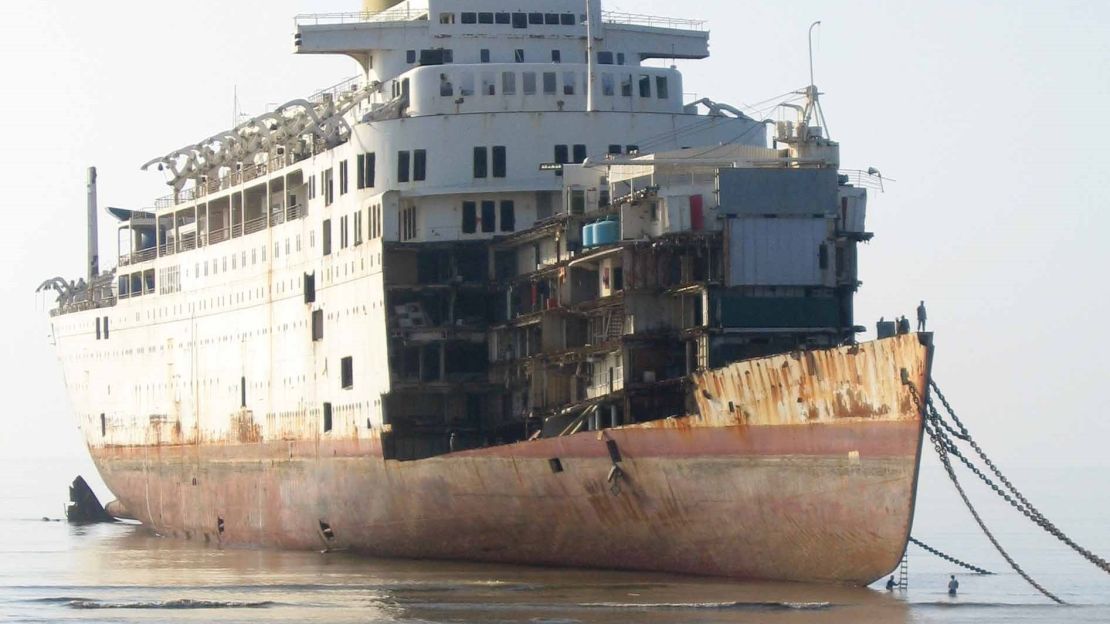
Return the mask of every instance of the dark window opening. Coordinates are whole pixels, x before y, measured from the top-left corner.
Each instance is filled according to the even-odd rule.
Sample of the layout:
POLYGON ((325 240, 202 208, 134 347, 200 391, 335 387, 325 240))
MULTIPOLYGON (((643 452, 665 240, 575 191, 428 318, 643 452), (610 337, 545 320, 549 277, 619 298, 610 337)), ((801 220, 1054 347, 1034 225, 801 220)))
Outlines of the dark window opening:
POLYGON ((100 420, 102 437, 106 437, 106 417, 105 413, 100 413, 100 420))
POLYGON ((331 432, 333 427, 332 410, 332 404, 326 401, 323 405, 323 428, 324 432, 331 432))
POLYGON ((642 98, 650 97, 651 85, 650 77, 645 75, 641 75, 638 81, 639 95, 642 98))
POLYGON ((344 389, 352 389, 354 384, 353 375, 353 356, 349 356, 341 359, 341 387, 344 389))
POLYGON ((546 94, 556 94, 557 89, 556 72, 543 72, 543 92, 546 94))
POLYGON ((376 170, 376 158, 375 153, 366 153, 366 165, 364 182, 365 188, 372 188, 375 186, 376 170))
POLYGON ((656 95, 658 99, 667 99, 669 96, 668 84, 667 77, 663 76, 656 76, 656 95))
POLYGON ((564 471, 560 458, 553 458, 549 460, 549 464, 550 468, 553 473, 560 473, 564 471))
POLYGON ((626 146, 626 154, 633 155, 639 153, 639 146, 637 145, 631 144, 626 146))
POLYGON ((327 219, 323 221, 322 238, 323 255, 326 256, 330 255, 332 251, 332 233, 331 220, 327 219))
POLYGON ((492 176, 495 178, 505 178, 507 173, 507 154, 505 146, 494 146, 492 149, 492 176))
POLYGON ((315 342, 323 340, 324 334, 324 318, 322 310, 314 310, 312 313, 312 323, 311 330, 312 340, 315 342))
POLYGON ((96 339, 101 341, 102 337, 101 322, 101 317, 97 317, 95 320, 96 335, 96 339))
POLYGON ((487 233, 494 232, 496 224, 496 205, 494 201, 481 201, 481 220, 482 232, 487 233))
POLYGON ((492 12, 478 12, 478 24, 494 24, 494 16, 492 12))
POLYGON ((409 151, 399 151, 397 159, 397 178, 398 182, 409 182, 410 178, 410 163, 411 155, 409 151))
POLYGON ((105 316, 103 319, 103 335, 105 340, 109 339, 109 317, 105 316))
POLYGON ((466 234, 472 234, 476 232, 477 224, 476 203, 472 201, 463 202, 462 230, 466 234))
POLYGON ((473 12, 461 12, 461 24, 477 24, 477 13, 473 12))
POLYGON ((551 50, 551 61, 554 63, 561 63, 561 50, 551 50))
POLYGON ((620 65, 624 65, 626 61, 625 53, 621 52, 617 52, 617 64, 620 65))
POLYGON ((559 25, 560 21, 559 14, 555 13, 545 13, 544 16, 544 21, 546 25, 559 25))
POLYGON ((573 146, 573 153, 574 163, 579 164, 584 163, 587 157, 587 150, 586 145, 578 144, 573 146))
POLYGON ((819 246, 819 267, 823 270, 828 269, 829 259, 828 246, 824 243, 819 246))
POLYGON ((514 52, 514 62, 521 63, 525 62, 525 54, 523 49, 516 49, 514 52))
POLYGON ((416 63, 417 58, 417 54, 416 50, 406 50, 406 63, 412 64, 416 63))
POLYGON ((241 407, 244 408, 246 407, 246 383, 245 376, 243 376, 240 383, 241 395, 241 407))
POLYGON ((303 288, 304 296, 304 303, 308 304, 316 302, 315 273, 304 273, 304 284, 303 288))
POLYGON ((528 22, 526 13, 521 12, 517 12, 512 14, 512 24, 513 28, 519 29, 523 29, 527 28, 528 22))
POLYGON ((413 181, 422 181, 426 180, 426 175, 427 161, 426 150, 421 149, 413 151, 413 181))
POLYGON ((473 178, 487 178, 488 160, 488 153, 486 147, 475 147, 473 150, 473 178))
POLYGON ((332 541, 336 537, 333 530, 328 523, 322 520, 318 521, 320 531, 321 533, 327 541, 332 541))
POLYGON ((490 49, 480 49, 480 63, 490 63, 490 49))
POLYGON ((603 65, 612 65, 614 62, 614 57, 613 52, 609 51, 599 51, 597 55, 598 58, 597 63, 603 65))
POLYGON ((513 200, 503 200, 500 205, 500 232, 511 232, 515 231, 515 205, 513 200))
POLYGON ((560 15, 560 24, 566 26, 572 26, 577 24, 577 20, 574 14, 570 13, 564 13, 560 15))
POLYGON ((506 12, 497 12, 495 15, 495 23, 501 25, 506 25, 511 23, 511 17, 510 13, 506 12))
POLYGON ((556 145, 554 149, 554 156, 556 164, 565 164, 569 163, 569 151, 567 145, 556 145))
POLYGON ((340 176, 340 181, 339 185, 340 189, 340 195, 345 195, 348 191, 349 183, 348 166, 348 162, 345 160, 341 161, 339 170, 340 176))
POLYGON ((618 155, 622 153, 622 146, 618 144, 610 144, 607 149, 607 153, 611 155, 618 155))
POLYGON ((536 12, 532 12, 528 14, 528 23, 534 25, 542 25, 544 22, 544 17, 542 13, 536 12))

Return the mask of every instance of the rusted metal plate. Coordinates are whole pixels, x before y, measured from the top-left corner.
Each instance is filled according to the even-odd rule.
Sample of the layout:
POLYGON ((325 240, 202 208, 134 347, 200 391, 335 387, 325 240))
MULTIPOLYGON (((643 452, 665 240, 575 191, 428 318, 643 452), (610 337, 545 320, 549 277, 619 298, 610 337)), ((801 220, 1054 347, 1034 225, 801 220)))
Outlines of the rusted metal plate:
POLYGON ((922 425, 900 380, 903 367, 922 391, 929 353, 910 335, 855 347, 759 359, 698 376, 699 414, 653 423, 464 452, 416 462, 383 462, 379 440, 358 438, 295 440, 261 440, 245 418, 237 436, 218 443, 104 446, 91 449, 106 482, 132 514, 162 533, 206 542, 298 548, 347 548, 376 555, 655 570, 745 578, 868 583, 896 566, 910 531, 922 425), (606 442, 612 440, 620 451, 623 475, 616 494, 608 477, 613 465, 606 442), (552 458, 560 458, 562 472, 552 470, 552 458))

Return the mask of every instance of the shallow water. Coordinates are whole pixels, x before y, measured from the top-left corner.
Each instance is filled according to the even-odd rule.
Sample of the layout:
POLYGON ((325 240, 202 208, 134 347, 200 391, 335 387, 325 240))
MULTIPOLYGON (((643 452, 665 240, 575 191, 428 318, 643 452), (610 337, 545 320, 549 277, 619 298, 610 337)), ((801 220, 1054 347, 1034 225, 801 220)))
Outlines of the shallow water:
MULTIPOLYGON (((0 466, 0 487, 8 503, 0 507, 0 620, 24 622, 411 622, 519 622, 523 623, 698 622, 844 623, 853 622, 1110 622, 1110 577, 1019 524, 1000 524, 999 536, 1037 578, 1071 604, 1060 608, 1029 589, 1013 572, 991 576, 960 575, 961 595, 953 600, 944 591, 952 566, 911 547, 910 591, 889 593, 881 589, 782 583, 739 583, 726 580, 641 573, 555 569, 443 562, 378 560, 338 553, 228 549, 154 536, 140 526, 122 524, 81 526, 42 520, 43 516, 59 517, 68 482, 79 472, 95 478, 84 459, 8 462, 0 466)), ((1005 565, 944 495, 943 483, 924 480, 915 534, 936 546, 1001 571, 1005 565)), ((1070 530, 1106 555, 1105 516, 1090 506, 1063 510, 1070 530)), ((1009 510, 986 507, 988 515, 1000 515, 1009 510)))

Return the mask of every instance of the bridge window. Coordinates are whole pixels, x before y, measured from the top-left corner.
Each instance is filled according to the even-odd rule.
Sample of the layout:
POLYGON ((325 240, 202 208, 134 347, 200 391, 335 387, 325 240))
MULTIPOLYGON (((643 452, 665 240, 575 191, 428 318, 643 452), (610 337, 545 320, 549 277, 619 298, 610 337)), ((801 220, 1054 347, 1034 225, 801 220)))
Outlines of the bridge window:
POLYGON ((639 96, 642 98, 648 98, 651 94, 651 83, 650 76, 644 75, 640 75, 638 80, 639 96))
POLYGON ((577 20, 574 14, 570 13, 564 13, 560 15, 560 24, 566 26, 573 26, 577 24, 577 20))
POLYGON ((601 75, 602 89, 603 96, 615 96, 615 83, 614 76, 608 73, 604 73, 601 75))
POLYGON ((516 91, 516 76, 515 72, 502 72, 502 93, 506 95, 515 95, 516 91))
POLYGON ((413 151, 413 181, 422 181, 426 180, 427 159, 426 150, 422 149, 418 149, 413 151))
POLYGON ((492 12, 478 12, 478 20, 479 24, 494 24, 494 17, 492 12))
POLYGON ((397 160, 397 182, 409 182, 410 178, 410 169, 411 153, 408 151, 398 151, 397 160))
POLYGON ((456 18, 454 13, 448 12, 443 12, 439 14, 440 24, 454 24, 456 18))
POLYGON ((527 28, 528 23, 526 14, 522 12, 516 12, 512 14, 512 24, 513 28, 519 29, 523 29, 527 28))
POLYGON ((535 72, 524 72, 522 75, 522 89, 524 95, 535 95, 537 86, 536 74, 535 72))
POLYGON ((462 206, 463 210, 462 219, 462 232, 465 234, 472 234, 476 232, 477 222, 477 207, 476 202, 470 201, 464 201, 462 206))
POLYGON ((563 72, 563 91, 564 95, 575 95, 576 72, 563 72))
POLYGON ((461 12, 461 24, 477 24, 477 13, 473 12, 461 12))
POLYGON ((511 23, 511 16, 509 12, 497 12, 495 15, 495 23, 501 25, 507 25, 511 23))
POLYGON ((669 99, 668 81, 666 76, 656 76, 656 95, 658 99, 669 99))
POLYGON ((543 72, 543 88, 544 94, 552 95, 556 94, 556 72, 543 72))
POLYGON ((480 49, 480 63, 490 63, 490 49, 480 49))
POLYGON ((613 53, 610 51, 599 51, 597 54, 597 63, 604 65, 609 65, 613 64, 614 60, 613 53))
POLYGON ((493 201, 481 201, 481 207, 482 211, 481 218, 482 231, 485 233, 491 233, 495 231, 496 225, 496 203, 493 201))
POLYGON ((529 12, 528 15, 528 23, 532 25, 542 25, 544 22, 544 17, 543 13, 537 12, 529 12))
POLYGON ((545 13, 544 16, 544 23, 547 25, 558 25, 560 20, 559 14, 555 13, 545 13))
POLYGON ((551 50, 551 61, 554 63, 561 63, 561 50, 551 50))
POLYGON ((514 52, 514 62, 521 63, 525 62, 525 53, 524 49, 516 49, 514 52))
POLYGON ((482 90, 482 95, 488 96, 492 96, 496 95, 496 74, 491 72, 484 72, 481 74, 482 90))
POLYGON ((417 59, 416 50, 406 50, 406 62, 410 64, 415 64, 417 59))

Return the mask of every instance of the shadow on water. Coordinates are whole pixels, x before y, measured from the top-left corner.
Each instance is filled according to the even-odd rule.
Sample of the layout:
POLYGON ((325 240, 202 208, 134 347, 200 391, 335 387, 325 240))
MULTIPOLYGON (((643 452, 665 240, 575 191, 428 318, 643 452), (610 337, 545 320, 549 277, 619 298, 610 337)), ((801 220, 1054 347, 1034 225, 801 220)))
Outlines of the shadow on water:
POLYGON ((346 554, 220 548, 202 543, 156 537, 141 527, 122 525, 95 525, 79 527, 44 522, 34 528, 41 547, 33 559, 35 572, 18 581, 9 566, 0 562, 0 616, 53 620, 86 620, 92 611, 116 621, 185 620, 217 618, 222 621, 528 622, 829 622, 911 622, 907 604, 880 591, 836 586, 780 583, 739 583, 726 580, 656 574, 423 561, 385 560, 346 554))

